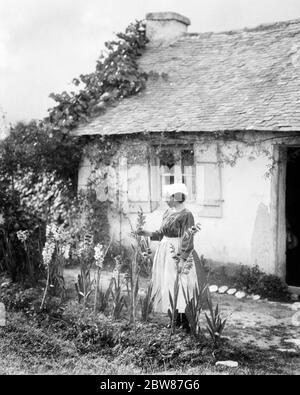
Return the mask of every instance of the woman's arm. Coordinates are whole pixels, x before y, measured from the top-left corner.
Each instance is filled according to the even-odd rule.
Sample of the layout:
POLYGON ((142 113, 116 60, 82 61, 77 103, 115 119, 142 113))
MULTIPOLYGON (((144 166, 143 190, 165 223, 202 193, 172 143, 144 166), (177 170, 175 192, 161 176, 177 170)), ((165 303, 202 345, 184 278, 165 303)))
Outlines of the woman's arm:
POLYGON ((163 234, 162 232, 158 230, 153 232, 145 230, 140 230, 142 231, 138 231, 137 234, 139 236, 150 237, 151 240, 155 241, 159 241, 163 238, 163 234))
MULTIPOLYGON (((151 237, 149 238, 153 241, 161 241, 164 235, 163 231, 161 230, 153 231, 153 232, 145 230, 142 230, 136 233, 140 236, 151 237)), ((168 210, 164 213, 163 217, 163 221, 165 219, 168 214, 169 210, 168 210)))
MULTIPOLYGON (((150 238, 153 242, 154 241, 161 241, 164 236, 164 234, 162 230, 161 229, 154 232, 152 232, 152 236, 151 234, 150 238)), ((169 210, 165 211, 165 212, 163 216, 163 220, 162 221, 164 221, 164 219, 168 216, 169 210)))
POLYGON ((151 237, 153 232, 152 232, 145 230, 139 230, 141 231, 137 231, 136 233, 138 236, 151 237))
POLYGON ((150 240, 151 239, 153 241, 161 241, 163 237, 164 236, 162 231, 158 230, 159 231, 151 232, 150 240))

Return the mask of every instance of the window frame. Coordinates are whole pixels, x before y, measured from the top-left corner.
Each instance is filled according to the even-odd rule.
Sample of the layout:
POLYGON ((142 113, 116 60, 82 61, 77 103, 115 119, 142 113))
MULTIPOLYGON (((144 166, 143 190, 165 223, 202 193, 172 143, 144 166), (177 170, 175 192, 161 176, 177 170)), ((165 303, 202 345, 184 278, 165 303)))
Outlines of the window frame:
POLYGON ((170 144, 165 148, 174 152, 174 165, 171 167, 174 167, 174 172, 165 172, 163 169, 164 165, 161 164, 162 160, 161 158, 158 158, 158 163, 155 164, 159 166, 159 194, 160 198, 159 203, 163 202, 163 187, 170 184, 163 183, 163 177, 167 177, 169 176, 174 177, 174 183, 182 183, 184 182, 183 178, 190 176, 188 171, 183 172, 184 168, 182 162, 183 162, 182 155, 184 151, 193 151, 193 165, 185 167, 190 167, 192 171, 191 173, 192 179, 192 195, 190 192, 187 201, 189 203, 195 203, 197 199, 196 188, 196 159, 194 145, 193 143, 187 143, 179 146, 176 144, 170 144))

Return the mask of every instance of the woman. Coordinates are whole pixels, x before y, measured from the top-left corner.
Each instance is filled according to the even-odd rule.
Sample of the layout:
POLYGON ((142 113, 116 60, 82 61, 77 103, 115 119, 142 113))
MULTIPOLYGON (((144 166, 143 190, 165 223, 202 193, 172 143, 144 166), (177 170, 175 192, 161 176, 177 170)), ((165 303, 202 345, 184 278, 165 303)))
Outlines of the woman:
POLYGON ((158 240, 160 243, 155 254, 152 272, 153 294, 156 294, 154 306, 154 311, 158 312, 167 313, 170 306, 169 291, 173 298, 174 290, 174 284, 177 274, 177 267, 172 248, 179 254, 180 261, 178 267, 184 268, 189 257, 190 268, 187 272, 185 271, 180 274, 179 291, 177 304, 178 316, 177 324, 181 325, 188 330, 188 325, 185 313, 186 303, 182 289, 188 290, 190 299, 193 295, 194 288, 202 289, 206 275, 205 271, 197 254, 194 249, 193 240, 193 235, 187 235, 186 231, 194 225, 194 218, 192 214, 185 206, 185 201, 188 195, 187 189, 184 184, 172 184, 166 188, 167 202, 169 209, 164 213, 162 224, 159 230, 154 232, 142 231, 140 234, 151 238, 151 240, 158 240))

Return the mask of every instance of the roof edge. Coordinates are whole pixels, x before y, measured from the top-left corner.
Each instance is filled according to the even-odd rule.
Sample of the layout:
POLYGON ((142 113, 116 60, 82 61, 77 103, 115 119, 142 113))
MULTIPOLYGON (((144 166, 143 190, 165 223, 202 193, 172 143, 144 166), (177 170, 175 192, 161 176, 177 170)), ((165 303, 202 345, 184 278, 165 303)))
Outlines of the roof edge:
POLYGON ((270 31, 275 30, 279 30, 286 27, 294 25, 300 25, 300 18, 296 19, 289 20, 274 22, 260 24, 256 26, 252 27, 246 27, 238 29, 228 30, 216 32, 215 31, 197 32, 190 32, 185 34, 185 36, 200 36, 219 35, 230 35, 246 33, 252 33, 258 32, 256 33, 264 32, 270 30, 270 31))

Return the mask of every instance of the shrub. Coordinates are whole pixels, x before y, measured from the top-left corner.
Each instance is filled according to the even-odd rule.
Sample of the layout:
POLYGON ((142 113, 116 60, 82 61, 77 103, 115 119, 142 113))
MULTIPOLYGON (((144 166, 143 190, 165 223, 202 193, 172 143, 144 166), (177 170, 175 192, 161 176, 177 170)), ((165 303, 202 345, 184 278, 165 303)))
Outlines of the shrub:
POLYGON ((132 253, 130 248, 125 246, 118 243, 112 243, 112 244, 108 252, 104 262, 104 268, 107 270, 113 270, 115 266, 115 257, 120 257, 121 264, 120 268, 120 272, 122 273, 127 272, 130 268, 131 261, 132 257, 132 253))
MULTIPOLYGON (((1 215, 0 228, 0 271, 9 273, 13 281, 24 281, 29 277, 32 284, 45 273, 41 258, 42 248, 45 242, 46 222, 51 221, 58 223, 66 222, 69 208, 71 204, 70 183, 58 179, 58 174, 54 172, 49 172, 43 169, 40 163, 38 169, 33 167, 33 158, 27 157, 28 153, 24 151, 22 136, 17 135, 22 131, 13 131, 8 139, 0 143, 0 211, 1 215)), ((32 143, 37 142, 33 139, 32 143)))
POLYGON ((8 273, 13 281, 24 281, 30 277, 31 285, 37 280, 43 272, 43 268, 41 264, 41 247, 44 237, 44 230, 42 221, 36 216, 22 208, 20 204, 20 195, 18 191, 9 189, 9 185, 5 179, 0 177, 0 272, 4 272, 8 273))
POLYGON ((84 354, 90 352, 100 352, 107 347, 112 348, 117 344, 119 335, 118 326, 114 325, 109 319, 102 314, 95 316, 92 310, 93 309, 85 308, 77 302, 71 301, 66 306, 62 315, 63 322, 67 325, 66 326, 63 331, 63 337, 69 340, 73 340, 78 351, 84 354))
MULTIPOLYGON (((7 310, 9 311, 22 312, 33 317, 40 313, 40 306, 43 295, 43 289, 40 285, 33 288, 26 288, 24 284, 18 283, 12 283, 8 286, 0 289, 0 301, 4 303, 7 310)), ((53 296, 48 298, 45 304, 43 312, 47 315, 55 316, 57 317, 61 316, 62 310, 63 309, 62 304, 61 298, 53 297, 53 296)))
POLYGON ((38 311, 40 302, 42 297, 42 288, 27 288, 27 289, 23 286, 17 283, 13 283, 9 286, 1 289, 0 294, 0 299, 5 305, 7 310, 18 311, 22 311, 25 313, 33 313, 38 311))
POLYGON ((50 124, 43 121, 33 121, 26 123, 20 122, 10 129, 10 133, 0 144, 0 171, 12 177, 18 172, 22 170, 25 176, 29 171, 36 175, 44 171, 51 173, 56 172, 59 178, 68 182, 71 180, 76 186, 77 170, 81 154, 81 148, 77 138, 65 134, 57 129, 54 134, 50 124))
POLYGON ((262 297, 274 300, 289 300, 289 293, 287 284, 283 282, 280 278, 274 275, 265 273, 259 269, 258 265, 251 267, 242 265, 240 271, 236 285, 237 287, 242 289, 246 292, 250 294, 258 294, 262 297))

